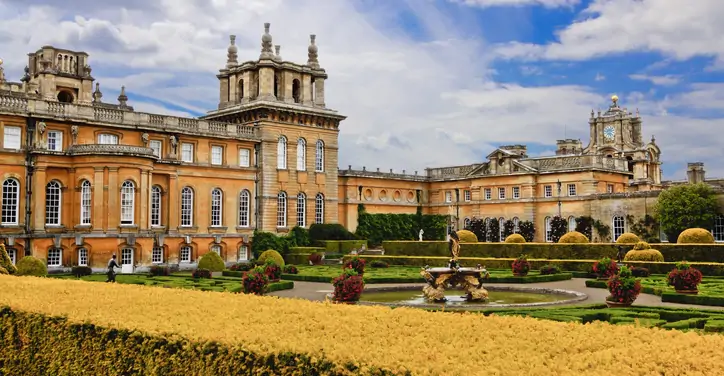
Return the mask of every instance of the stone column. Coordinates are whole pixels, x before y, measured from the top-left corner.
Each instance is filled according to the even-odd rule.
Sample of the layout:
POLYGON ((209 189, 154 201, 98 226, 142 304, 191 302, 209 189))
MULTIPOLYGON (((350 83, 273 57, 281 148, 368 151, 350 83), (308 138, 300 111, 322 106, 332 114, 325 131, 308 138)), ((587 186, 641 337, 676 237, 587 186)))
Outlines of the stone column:
POLYGON ((259 69, 259 99, 264 100, 276 100, 276 97, 274 95, 274 69, 270 67, 263 67, 259 69))
POLYGON ((68 171, 69 174, 68 189, 65 190, 62 202, 64 207, 61 212, 61 224, 65 225, 65 227, 71 229, 76 225, 80 224, 80 214, 78 206, 76 204, 78 201, 79 190, 75 189, 77 184, 75 174, 75 168, 69 168, 68 171), (77 211, 78 215, 75 215, 77 211))
POLYGON ((150 186, 149 181, 151 173, 147 170, 141 170, 140 189, 140 202, 138 206, 138 210, 140 210, 139 217, 139 229, 149 229, 150 227, 149 215, 150 207, 150 186))
POLYGON ((220 106, 222 107, 226 105, 227 105, 230 100, 230 91, 229 78, 222 78, 219 80, 220 88, 220 106))
POLYGON ((305 74, 302 76, 301 89, 302 93, 301 94, 301 100, 302 104, 307 105, 313 105, 313 103, 311 77, 309 74, 305 74))
POLYGON ((314 102, 315 106, 323 108, 326 106, 325 101, 324 92, 324 88, 325 78, 316 77, 314 83, 315 94, 314 97, 314 102))
POLYGON ((35 171, 35 178, 33 182, 33 188, 34 196, 32 204, 33 216, 33 220, 32 224, 33 232, 45 232, 45 210, 46 192, 47 176, 45 167, 38 167, 35 171))
POLYGON ((179 217, 179 195, 178 178, 176 174, 170 174, 169 177, 168 200, 166 204, 168 216, 168 230, 174 232, 178 230, 180 218, 179 217))
POLYGON ((120 223, 120 202, 119 198, 120 194, 120 187, 118 179, 118 167, 108 167, 109 174, 108 181, 108 199, 106 216, 107 218, 107 231, 117 231, 120 223))
POLYGON ((93 189, 93 193, 91 213, 92 226, 94 232, 103 232, 103 219, 107 217, 107 213, 105 209, 106 208, 104 200, 104 167, 95 167, 94 170, 93 189))

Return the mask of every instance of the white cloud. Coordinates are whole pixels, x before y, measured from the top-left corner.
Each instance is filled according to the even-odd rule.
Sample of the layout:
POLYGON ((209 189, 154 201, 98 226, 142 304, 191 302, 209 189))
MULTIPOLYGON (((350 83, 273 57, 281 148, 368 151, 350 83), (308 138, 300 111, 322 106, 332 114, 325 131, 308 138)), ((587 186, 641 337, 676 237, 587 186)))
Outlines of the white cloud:
POLYGON ((675 85, 680 82, 680 77, 674 75, 654 76, 647 75, 643 74, 633 74, 628 77, 634 80, 649 81, 654 84, 664 86, 675 85))
POLYGON ((597 73, 595 77, 594 78, 595 81, 602 81, 606 79, 606 77, 600 73, 597 73))
POLYGON ((514 6, 520 7, 521 6, 531 6, 529 5, 543 6, 548 8, 571 7, 580 3, 580 0, 448 0, 454 3, 465 4, 463 5, 485 8, 491 7, 514 6))

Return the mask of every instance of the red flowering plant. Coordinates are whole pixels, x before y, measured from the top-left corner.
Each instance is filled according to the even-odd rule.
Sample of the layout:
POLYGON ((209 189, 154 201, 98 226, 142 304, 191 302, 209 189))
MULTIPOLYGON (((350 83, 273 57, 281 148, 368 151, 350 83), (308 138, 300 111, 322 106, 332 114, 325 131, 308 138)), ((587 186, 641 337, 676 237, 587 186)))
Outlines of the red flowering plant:
POLYGON ((676 267, 669 273, 667 278, 668 282, 668 285, 674 286, 675 290, 688 291, 698 291, 698 286, 702 280, 703 275, 699 270, 692 267, 685 261, 676 264, 676 267))
POLYGON ((512 266, 512 270, 514 275, 526 276, 529 272, 531 268, 531 264, 527 261, 527 257, 525 255, 521 255, 513 261, 512 266))
POLYGON ((263 266, 264 272, 272 282, 276 282, 281 278, 282 270, 279 265, 278 265, 272 260, 267 260, 263 266))
POLYGON ((333 297, 334 301, 341 302, 354 302, 358 301, 364 288, 364 284, 363 277, 360 275, 353 269, 343 269, 343 273, 339 276, 333 279, 332 282, 334 288, 333 297))
POLYGON ((610 294, 606 299, 607 301, 619 303, 630 304, 634 302, 640 293, 641 289, 641 282, 633 276, 631 270, 625 266, 620 268, 617 274, 613 275, 607 282, 607 286, 610 294))
POLYGON ((263 295, 266 291, 269 283, 269 278, 266 273, 264 267, 257 267, 248 272, 244 273, 242 280, 242 284, 244 293, 249 294, 263 295))
POLYGON ((322 262, 322 255, 319 253, 311 253, 308 258, 310 265, 320 265, 322 262))
POLYGON ((344 263, 343 268, 344 269, 351 269, 355 270, 358 275, 362 276, 364 273, 366 261, 358 256, 354 256, 346 262, 344 263))
POLYGON ((606 257, 599 260, 594 263, 592 269, 593 273, 597 274, 599 278, 605 278, 607 279, 617 274, 619 270, 618 264, 613 260, 606 257))

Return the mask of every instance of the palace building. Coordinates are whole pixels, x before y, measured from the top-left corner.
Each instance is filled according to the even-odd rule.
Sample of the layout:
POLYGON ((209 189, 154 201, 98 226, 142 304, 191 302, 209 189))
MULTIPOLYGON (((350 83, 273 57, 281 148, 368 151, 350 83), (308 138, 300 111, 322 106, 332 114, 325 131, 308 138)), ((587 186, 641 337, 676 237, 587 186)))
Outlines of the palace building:
MULTIPOLYGON (((282 60, 279 45, 274 46, 268 22, 261 38, 261 54, 253 60, 239 62, 234 36, 230 37, 226 63, 219 73, 219 107, 198 119, 136 112, 122 89, 116 103, 107 103, 95 79, 86 53, 45 46, 30 54, 21 82, 7 82, 0 63, 0 177, 2 188, 0 235, 14 261, 27 254, 45 259, 51 272, 77 265, 103 269, 112 253, 117 254, 125 274, 159 264, 191 268, 205 252, 218 252, 227 263, 248 260, 254 230, 284 234, 295 226, 309 227, 312 223, 341 223, 354 232, 357 225, 357 206, 362 203, 370 213, 413 213, 421 206, 423 212, 450 215, 451 228, 462 228, 473 218, 528 220, 536 223, 538 241, 546 241, 549 218, 560 213, 564 217, 587 215, 610 223, 614 239, 627 229, 624 217, 651 214, 659 191, 676 182, 661 182, 661 151, 653 138, 645 143, 641 117, 620 106, 615 96, 606 112, 589 114, 590 141, 586 146, 579 140, 560 140, 555 156, 530 158, 524 145, 501 146, 480 163, 407 173, 338 169, 339 125, 346 117, 325 106, 326 71, 320 65, 315 35, 311 35, 306 64, 282 60)), ((723 182, 705 179, 702 164, 691 164, 689 181, 706 181, 720 188, 723 182)), ((713 231, 719 240, 724 240, 724 218, 713 231)))

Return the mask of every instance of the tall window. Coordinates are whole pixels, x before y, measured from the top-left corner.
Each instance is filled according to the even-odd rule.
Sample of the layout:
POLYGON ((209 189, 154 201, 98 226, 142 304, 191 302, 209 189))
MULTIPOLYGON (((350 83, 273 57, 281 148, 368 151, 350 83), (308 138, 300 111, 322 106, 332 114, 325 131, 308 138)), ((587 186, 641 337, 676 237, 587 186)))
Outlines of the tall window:
POLYGON ((469 230, 471 226, 471 219, 469 218, 465 218, 464 221, 464 228, 465 230, 469 230))
POLYGON ((47 266, 61 266, 62 264, 62 249, 53 247, 55 248, 48 249, 47 262, 47 266))
POLYGON ((546 242, 552 242, 551 220, 551 218, 549 217, 545 217, 545 238, 546 242))
POLYGON ((88 180, 84 180, 81 184, 81 203, 80 212, 81 218, 80 225, 91 225, 91 193, 91 185, 88 180))
POLYGON ((306 141, 303 137, 298 139, 297 150, 297 170, 300 171, 305 171, 306 169, 306 141))
POLYGON ((612 222, 613 226, 613 243, 614 241, 615 243, 619 236, 621 236, 625 231, 625 224, 624 217, 622 216, 614 216, 612 222))
POLYGON ((278 140, 277 151, 277 169, 287 169, 287 140, 285 136, 280 136, 278 140))
POLYGON ((21 149, 21 127, 6 126, 4 127, 3 148, 6 149, 21 149))
POLYGON ((190 143, 182 143, 181 148, 181 158, 182 162, 193 163, 194 161, 194 145, 190 143))
POLYGON ((448 203, 452 202, 452 193, 450 191, 446 191, 445 194, 445 202, 448 203))
POLYGON ((247 245, 241 245, 239 250, 238 261, 247 261, 249 258, 249 250, 247 245))
POLYGON ((158 186, 153 186, 151 192, 151 226, 161 226, 161 188, 158 186))
POLYGON ((212 146, 211 151, 211 164, 214 165, 221 165, 223 162, 223 147, 219 146, 212 146))
POLYGON ((520 221, 518 217, 514 217, 513 220, 514 228, 513 232, 515 233, 519 233, 520 231, 520 226, 519 228, 520 222, 520 221))
POLYGON ((135 186, 133 182, 127 179, 122 185, 121 190, 121 225, 132 225, 134 222, 134 211, 135 207, 134 203, 135 195, 135 186))
POLYGON ((216 188, 211 191, 211 226, 222 226, 222 203, 223 195, 221 189, 216 188))
POLYGON ((277 216, 277 227, 287 227, 287 196, 285 192, 280 192, 278 195, 278 205, 277 216))
POLYGON ((520 187, 513 187, 512 190, 513 199, 519 199, 520 197, 520 187))
POLYGON ((149 143, 150 148, 153 150, 154 155, 158 157, 159 158, 161 158, 162 148, 162 142, 159 140, 151 140, 149 143))
POLYGON ((248 149, 239 149, 239 166, 242 167, 249 167, 250 165, 250 150, 248 149))
POLYGON ((6 248, 6 252, 7 252, 12 264, 15 265, 17 261, 17 250, 14 248, 6 248))
POLYGON ((2 189, 2 204, 1 223, 5 225, 18 225, 19 196, 19 190, 20 186, 18 181, 14 179, 7 179, 3 182, 2 189))
POLYGON ((570 232, 575 231, 576 227, 576 221, 574 216, 569 216, 568 221, 568 231, 570 232))
POLYGON ((154 246, 152 250, 152 263, 158 264, 163 263, 163 248, 159 246, 154 246))
POLYGON ((78 251, 78 265, 81 266, 88 266, 88 250, 85 248, 79 248, 78 251))
POLYGON ((471 191, 469 190, 465 190, 464 193, 464 201, 468 202, 471 201, 471 191))
POLYGON ((322 193, 318 193, 315 198, 315 223, 320 223, 318 224, 324 223, 324 196, 322 193))
POLYGON ((568 196, 575 196, 577 195, 576 184, 568 184, 567 187, 568 192, 568 196))
POLYGON ((724 215, 720 214, 715 218, 714 228, 712 229, 712 233, 716 242, 724 242, 724 215))
POLYGON ((247 190, 242 190, 240 194, 239 201, 239 227, 249 227, 250 209, 250 192, 247 190))
POLYGON ((181 194, 181 220, 179 225, 189 227, 193 225, 193 204, 194 194, 193 190, 189 187, 183 187, 181 194))
POLYGON ((499 220, 499 241, 501 242, 505 240, 503 236, 504 232, 504 228, 505 220, 503 217, 500 217, 499 220))
POLYGON ((46 186, 46 225, 60 225, 61 194, 61 188, 60 184, 56 181, 50 181, 46 186))
POLYGON ((316 144, 315 166, 315 171, 318 172, 323 172, 324 170, 324 143, 322 140, 318 140, 316 144))
POLYGON ((182 246, 180 249, 180 253, 179 258, 180 256, 180 262, 189 263, 191 262, 191 247, 189 246, 182 246))
POLYGON ((297 211, 296 209, 297 217, 297 226, 305 227, 306 223, 306 195, 300 192, 297 197, 297 211))
POLYGON ((217 255, 221 255, 221 246, 219 245, 213 245, 210 247, 210 251, 219 254, 217 255))
POLYGON ((551 185, 548 185, 544 186, 544 197, 548 197, 546 198, 552 197, 552 187, 551 185))
POLYGON ((60 131, 48 131, 48 150, 54 151, 58 151, 58 152, 62 151, 63 141, 63 133, 60 131))
POLYGON ((117 144, 119 143, 119 139, 117 135, 111 134, 99 134, 98 137, 98 143, 101 144, 117 144))
POLYGON ((484 199, 487 200, 491 200, 492 196, 492 193, 491 188, 484 188, 484 199))
POLYGON ((498 188, 499 195, 499 199, 505 199, 506 197, 506 191, 504 187, 499 187, 501 188, 498 188))

